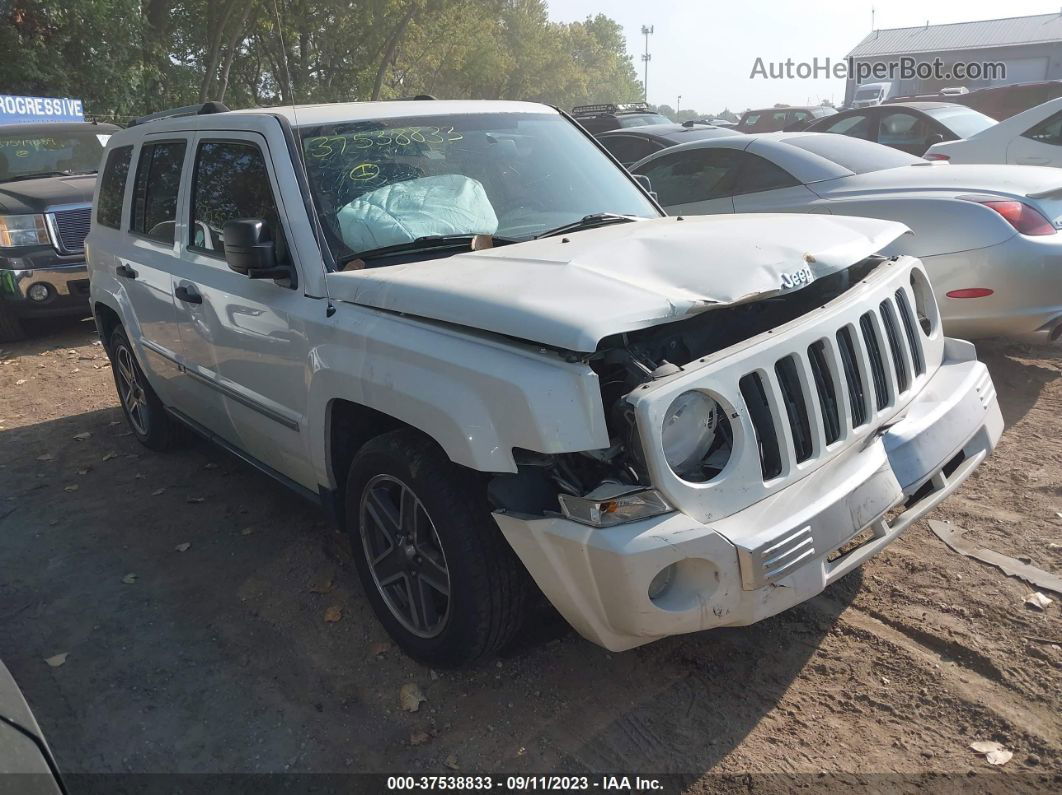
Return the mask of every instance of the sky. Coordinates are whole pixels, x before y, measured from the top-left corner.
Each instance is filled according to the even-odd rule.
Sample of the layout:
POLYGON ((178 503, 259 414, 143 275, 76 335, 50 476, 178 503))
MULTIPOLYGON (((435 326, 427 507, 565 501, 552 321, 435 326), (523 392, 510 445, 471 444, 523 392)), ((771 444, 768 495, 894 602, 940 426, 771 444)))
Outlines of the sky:
POLYGON ((874 27, 880 29, 976 20, 1061 12, 1062 0, 1012 0, 1004 5, 995 0, 850 0, 846 2, 819 0, 750 0, 746 2, 712 2, 702 0, 549 0, 550 17, 556 21, 573 22, 601 12, 622 24, 640 78, 645 41, 640 32, 642 25, 652 25, 655 31, 649 40, 648 101, 675 107, 681 94, 681 107, 712 113, 784 104, 816 104, 824 98, 839 103, 844 100, 844 81, 835 79, 777 80, 750 77, 757 56, 769 61, 840 60, 872 30, 871 9, 876 8, 874 27))

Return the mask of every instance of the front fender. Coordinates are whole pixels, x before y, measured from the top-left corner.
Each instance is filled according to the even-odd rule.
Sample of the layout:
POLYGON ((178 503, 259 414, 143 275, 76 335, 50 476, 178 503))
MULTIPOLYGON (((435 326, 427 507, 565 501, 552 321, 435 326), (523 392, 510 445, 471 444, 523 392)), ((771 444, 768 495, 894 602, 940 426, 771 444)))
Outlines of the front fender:
MULTIPOLYGON (((327 428, 329 404, 339 398, 372 408, 422 431, 440 445, 452 461, 482 472, 515 472, 514 446, 547 454, 606 448, 609 442, 597 376, 586 364, 565 362, 554 355, 524 345, 347 304, 338 305, 333 337, 314 348, 311 354, 308 428, 327 428)), ((320 482, 334 486, 328 466, 327 433, 318 433, 310 442, 320 482)))

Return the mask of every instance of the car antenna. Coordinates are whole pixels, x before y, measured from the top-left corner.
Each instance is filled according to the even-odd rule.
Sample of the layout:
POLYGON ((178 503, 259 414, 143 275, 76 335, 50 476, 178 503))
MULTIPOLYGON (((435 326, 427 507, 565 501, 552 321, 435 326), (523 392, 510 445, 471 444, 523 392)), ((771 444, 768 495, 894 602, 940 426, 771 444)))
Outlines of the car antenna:
MULTIPOLYGON (((288 56, 284 40, 282 20, 279 11, 277 0, 271 0, 278 27, 278 36, 280 41, 282 53, 282 61, 287 88, 290 95, 292 115, 295 129, 299 128, 297 117, 297 103, 288 63, 288 56)), ((306 168, 302 149, 296 137, 296 150, 299 168, 301 168, 303 177, 309 186, 309 176, 306 168)), ((325 285, 326 317, 331 317, 337 312, 327 292, 327 285, 325 285)), ((319 229, 317 222, 311 222, 315 238, 322 253, 326 251, 324 242, 320 237, 319 229)), ((315 212, 311 206, 311 212, 315 212)))

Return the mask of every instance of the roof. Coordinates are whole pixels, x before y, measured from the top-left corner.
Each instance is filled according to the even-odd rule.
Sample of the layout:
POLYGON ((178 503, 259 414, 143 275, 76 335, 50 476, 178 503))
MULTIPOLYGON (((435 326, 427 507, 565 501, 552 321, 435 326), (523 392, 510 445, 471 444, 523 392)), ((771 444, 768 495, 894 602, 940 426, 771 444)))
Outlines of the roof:
POLYGON ((416 116, 485 113, 557 113, 552 107, 537 103, 493 100, 400 100, 394 101, 337 103, 259 108, 251 108, 229 111, 233 114, 278 114, 286 117, 293 126, 303 127, 358 120, 375 120, 416 116))
POLYGON ((848 55, 859 58, 927 52, 937 52, 1013 46, 1040 43, 1062 42, 1062 13, 979 21, 880 30, 871 32, 848 55))
POLYGON ((681 142, 687 138, 698 138, 697 133, 712 133, 718 135, 743 135, 741 133, 729 128, 699 123, 688 126, 680 123, 671 124, 641 125, 611 130, 595 134, 598 139, 619 137, 624 135, 637 134, 664 140, 681 142))
POLYGON ((75 122, 58 121, 54 122, 31 122, 12 124, 0 124, 0 135, 21 134, 30 135, 44 133, 52 133, 63 130, 73 132, 95 132, 101 134, 108 134, 118 131, 120 127, 107 123, 75 122))
POLYGON ((773 106, 768 108, 750 109, 745 111, 743 115, 748 114, 789 111, 793 110, 814 111, 820 109, 825 106, 819 105, 782 105, 780 106, 773 106))

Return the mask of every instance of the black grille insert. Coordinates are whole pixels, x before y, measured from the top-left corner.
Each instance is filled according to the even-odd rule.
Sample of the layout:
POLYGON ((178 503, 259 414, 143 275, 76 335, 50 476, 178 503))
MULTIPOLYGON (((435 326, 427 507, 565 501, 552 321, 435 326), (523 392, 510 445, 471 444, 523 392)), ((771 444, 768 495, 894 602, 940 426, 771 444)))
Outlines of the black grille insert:
POLYGON ((860 325, 865 347, 869 356, 877 409, 882 410, 887 406, 889 399, 886 382, 885 370, 878 336, 874 326, 871 313, 867 312, 860 317, 860 325))
POLYGON ((798 463, 808 460, 812 456, 813 448, 810 423, 807 408, 794 357, 790 355, 776 361, 775 370, 781 390, 792 434, 795 457, 798 463))
POLYGON ((758 445, 763 477, 765 481, 781 475, 782 468, 776 428, 773 420, 762 379, 759 373, 753 372, 746 375, 740 379, 739 387, 755 432, 758 445))
POLYGON ((826 444, 831 444, 840 438, 840 421, 837 392, 832 375, 827 364, 825 341, 819 340, 808 347, 809 363, 812 371, 819 400, 824 429, 825 440, 826 444))

